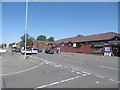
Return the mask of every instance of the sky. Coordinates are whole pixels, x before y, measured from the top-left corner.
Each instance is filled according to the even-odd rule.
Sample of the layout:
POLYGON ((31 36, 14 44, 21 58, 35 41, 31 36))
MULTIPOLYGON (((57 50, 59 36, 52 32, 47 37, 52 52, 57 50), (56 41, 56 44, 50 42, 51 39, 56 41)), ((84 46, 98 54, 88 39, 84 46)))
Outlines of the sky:
MULTIPOLYGON (((73 37, 79 34, 86 36, 89 35, 104 33, 109 32, 118 32, 118 6, 117 2, 41 2, 37 3, 33 2, 29 2, 28 7, 28 27, 27 32, 28 32, 30 36, 34 37, 35 39, 40 35, 44 35, 48 38, 52 36, 53 37, 57 40, 70 37, 73 37)), ((3 3, 2 4, 2 38, 3 42, 8 44, 10 43, 17 42, 18 42, 22 39, 19 37, 23 36, 25 29, 25 2, 5 2, 3 3)))

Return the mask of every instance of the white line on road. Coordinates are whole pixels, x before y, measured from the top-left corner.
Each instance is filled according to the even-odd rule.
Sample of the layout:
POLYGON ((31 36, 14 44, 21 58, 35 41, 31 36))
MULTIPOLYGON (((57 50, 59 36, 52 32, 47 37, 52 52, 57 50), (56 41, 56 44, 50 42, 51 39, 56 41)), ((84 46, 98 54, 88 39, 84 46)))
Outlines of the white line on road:
POLYGON ((4 74, 0 75, 1 76, 13 75, 16 74, 24 72, 29 71, 35 68, 36 68, 44 63, 43 60, 41 63, 31 68, 17 72, 8 74, 4 74))
POLYGON ((111 81, 115 81, 113 79, 109 79, 111 81))
MULTIPOLYGON (((56 84, 62 83, 62 82, 66 82, 70 80, 73 80, 73 79, 79 78, 79 76, 77 76, 73 78, 66 79, 59 82, 55 82, 47 85, 44 85, 37 88, 44 88, 45 87, 51 86, 56 84)), ((41 60, 44 60, 46 62, 46 64, 51 64, 54 65, 55 67, 58 67, 62 69, 69 68, 67 66, 65 66, 64 67, 62 65, 56 64, 55 63, 49 62, 49 60, 44 60, 44 59, 41 59, 41 60)), ((83 74, 82 75, 83 77, 87 75, 91 75, 91 73, 85 71, 81 71, 83 74)), ((113 70, 118 70, 119 69, 111 68, 111 67, 105 67, 105 66, 97 66, 102 68, 113 69, 113 70)), ((72 69, 70 70, 71 72, 76 72, 77 74, 81 74, 79 71, 79 70, 72 69)), ((99 75, 95 75, 97 77, 104 79, 105 77, 99 75)), ((115 81, 113 79, 109 79, 110 81, 115 81)), ((96 81, 97 84, 100 82, 96 81)), ((69 71, 69 70, 68 71, 69 71)))
POLYGON ((7 60, 1 60, 4 61, 9 61, 7 60))
POLYGON ((120 69, 109 67, 103 66, 99 66, 97 67, 104 68, 114 70, 118 70, 116 71, 120 70, 120 69))
POLYGON ((49 87, 47 86, 51 86, 65 82, 67 82, 71 80, 73 80, 79 78, 80 78, 80 76, 76 76, 76 77, 66 79, 59 81, 55 82, 45 85, 38 87, 35 88, 35 89, 49 87))
POLYGON ((77 72, 77 74, 80 74, 80 72, 77 72))
POLYGON ((100 82, 96 81, 97 84, 100 84, 98 83, 100 82))

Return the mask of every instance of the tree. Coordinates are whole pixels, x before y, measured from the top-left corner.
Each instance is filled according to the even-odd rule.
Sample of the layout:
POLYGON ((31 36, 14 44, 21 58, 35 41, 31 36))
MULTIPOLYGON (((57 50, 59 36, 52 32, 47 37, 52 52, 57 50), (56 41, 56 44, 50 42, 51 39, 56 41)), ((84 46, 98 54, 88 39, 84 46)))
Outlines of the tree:
POLYGON ((6 48, 7 46, 7 44, 6 43, 2 43, 0 46, 2 48, 6 48))
MULTIPOLYGON (((27 32, 26 37, 26 42, 27 40, 26 45, 32 47, 33 46, 34 38, 35 37, 31 37, 27 32)), ((20 46, 22 47, 25 46, 25 33, 21 38, 20 46)))
POLYGON ((45 35, 41 35, 37 37, 37 40, 44 41, 46 41, 46 36, 45 35))
POLYGON ((10 42, 9 47, 11 47, 16 43, 11 43, 10 42))
POLYGON ((52 42, 54 42, 54 37, 51 37, 47 39, 47 41, 52 42))
POLYGON ((77 37, 84 37, 84 35, 78 34, 77 37))

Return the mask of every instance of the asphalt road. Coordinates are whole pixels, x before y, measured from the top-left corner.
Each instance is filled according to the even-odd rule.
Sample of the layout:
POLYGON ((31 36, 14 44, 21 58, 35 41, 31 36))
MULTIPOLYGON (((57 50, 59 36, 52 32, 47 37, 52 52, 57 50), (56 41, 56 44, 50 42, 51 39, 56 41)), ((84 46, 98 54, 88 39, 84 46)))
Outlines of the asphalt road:
POLYGON ((14 53, 14 55, 11 54, 9 49, 8 52, 2 55, 2 79, 3 83, 2 84, 3 88, 36 88, 34 89, 41 88, 116 88, 118 87, 118 83, 120 83, 118 79, 118 72, 120 71, 118 68, 118 58, 116 57, 105 57, 101 56, 89 55, 74 53, 70 53, 48 54, 42 53, 35 55, 29 56, 27 60, 26 61, 23 57, 23 55, 14 53))

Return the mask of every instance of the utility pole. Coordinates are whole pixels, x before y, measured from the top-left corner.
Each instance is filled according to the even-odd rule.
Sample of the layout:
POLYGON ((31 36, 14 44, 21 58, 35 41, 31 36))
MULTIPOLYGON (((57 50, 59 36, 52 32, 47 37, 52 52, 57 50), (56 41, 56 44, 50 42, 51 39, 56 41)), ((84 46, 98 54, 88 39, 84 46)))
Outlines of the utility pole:
POLYGON ((28 25, 28 19, 27 21, 28 17, 28 0, 26 0, 26 12, 25 25, 25 60, 26 58, 26 47, 27 43, 26 45, 27 41, 27 35, 26 37, 27 33, 27 27, 28 29, 27 25, 28 27, 27 23, 28 25))

